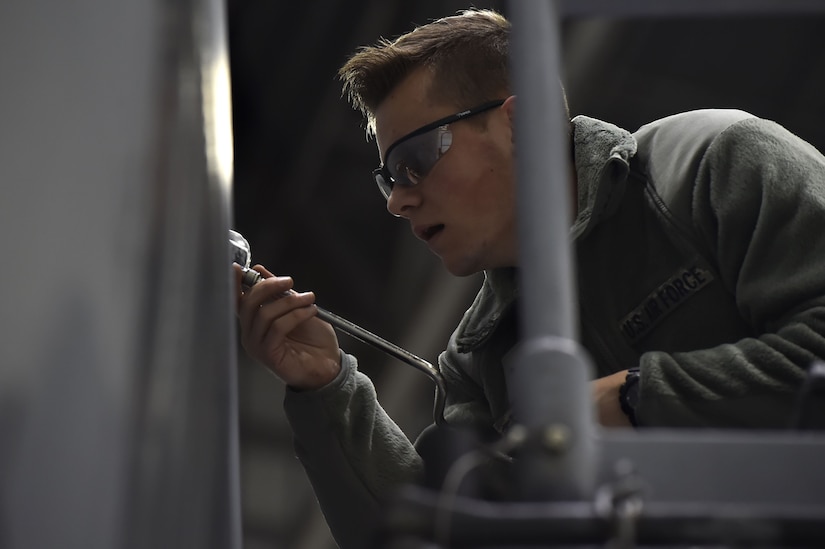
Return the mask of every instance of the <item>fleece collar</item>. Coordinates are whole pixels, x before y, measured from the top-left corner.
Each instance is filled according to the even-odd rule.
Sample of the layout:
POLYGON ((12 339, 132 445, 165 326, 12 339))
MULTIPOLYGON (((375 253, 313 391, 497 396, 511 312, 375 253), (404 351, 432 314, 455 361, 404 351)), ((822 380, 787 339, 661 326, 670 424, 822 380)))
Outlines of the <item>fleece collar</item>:
MULTIPOLYGON (((612 124, 585 116, 578 116, 572 120, 572 134, 578 191, 578 214, 570 232, 574 240, 582 239, 601 221, 616 212, 622 197, 629 169, 629 162, 636 152, 636 141, 631 133, 612 124)), ((485 271, 482 287, 458 327, 456 341, 458 352, 465 353, 474 350, 488 339, 504 314, 515 301, 518 293, 517 270, 513 268, 502 268, 485 271)))
POLYGON ((607 122, 583 116, 579 116, 573 119, 573 138, 578 189, 578 214, 571 230, 574 239, 582 238, 588 233, 602 220, 611 216, 616 212, 623 196, 628 173, 630 159, 636 154, 637 144, 631 133, 607 122))

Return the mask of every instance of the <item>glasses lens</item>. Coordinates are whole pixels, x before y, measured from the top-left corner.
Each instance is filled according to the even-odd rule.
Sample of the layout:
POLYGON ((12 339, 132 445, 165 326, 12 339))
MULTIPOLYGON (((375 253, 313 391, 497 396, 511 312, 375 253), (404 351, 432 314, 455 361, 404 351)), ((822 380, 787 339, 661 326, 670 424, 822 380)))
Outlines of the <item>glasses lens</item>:
POLYGON ((452 136, 447 126, 442 126, 421 134, 413 136, 397 144, 389 153, 385 165, 394 183, 404 186, 411 186, 416 184, 428 174, 439 159, 450 148, 452 136))

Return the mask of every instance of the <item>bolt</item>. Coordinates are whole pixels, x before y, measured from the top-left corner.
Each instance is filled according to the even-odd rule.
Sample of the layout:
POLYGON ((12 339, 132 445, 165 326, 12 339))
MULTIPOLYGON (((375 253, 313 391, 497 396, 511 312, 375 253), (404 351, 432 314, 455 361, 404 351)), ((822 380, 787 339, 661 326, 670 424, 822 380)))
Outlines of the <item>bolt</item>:
POLYGON ((566 450, 570 439, 570 430, 565 424, 552 424, 545 429, 543 433, 543 443, 546 449, 555 454, 561 454, 566 450))

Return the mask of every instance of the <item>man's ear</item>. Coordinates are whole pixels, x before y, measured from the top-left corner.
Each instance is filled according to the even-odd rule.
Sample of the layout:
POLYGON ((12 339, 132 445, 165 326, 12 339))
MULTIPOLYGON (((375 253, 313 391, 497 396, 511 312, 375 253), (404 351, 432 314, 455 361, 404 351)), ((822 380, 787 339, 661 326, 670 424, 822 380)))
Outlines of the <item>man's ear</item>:
POLYGON ((509 124, 511 136, 511 139, 514 143, 515 139, 514 123, 516 96, 511 94, 504 102, 501 107, 505 112, 507 116, 509 124))
POLYGON ((505 111, 512 126, 514 120, 515 112, 516 95, 510 95, 505 101, 502 105, 502 107, 505 111))

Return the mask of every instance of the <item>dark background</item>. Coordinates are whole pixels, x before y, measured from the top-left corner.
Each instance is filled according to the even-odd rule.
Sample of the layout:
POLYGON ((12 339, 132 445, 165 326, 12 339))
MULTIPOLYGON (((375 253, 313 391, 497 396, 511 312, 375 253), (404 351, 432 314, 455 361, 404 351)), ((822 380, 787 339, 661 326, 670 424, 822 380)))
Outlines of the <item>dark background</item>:
MULTIPOLYGON (((315 290, 319 304, 434 362, 481 280, 451 278, 411 233, 407 224, 390 216, 369 174, 378 162, 374 144, 366 141, 363 122, 341 97, 335 71, 358 46, 375 42, 380 35, 391 38, 418 25, 472 5, 443 0, 322 0, 299 2, 227 1, 235 126, 234 226, 250 240, 255 261, 295 278, 298 288, 315 290)), ((598 117, 632 130, 653 119, 689 109, 713 107, 739 108, 780 123, 823 150, 825 145, 825 17, 768 13, 745 17, 734 12, 723 17, 635 18, 576 17, 564 19, 562 45, 564 77, 572 113, 598 117)), ((273 376, 240 354, 243 521, 246 549, 334 547, 304 474, 292 452, 291 440, 281 407, 283 388, 273 376)), ((381 402, 412 438, 431 420, 433 390, 425 376, 340 334, 341 346, 360 357, 360 368, 375 380, 381 402)), ((503 2, 475 2, 473 6, 507 10, 503 2)))

